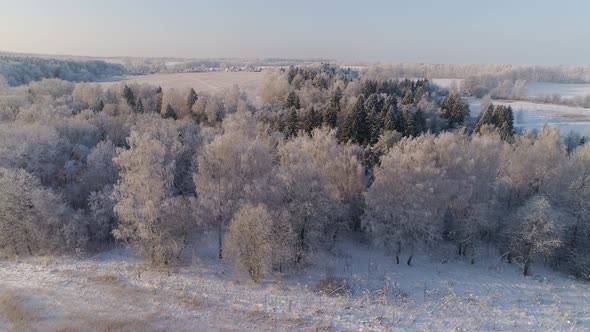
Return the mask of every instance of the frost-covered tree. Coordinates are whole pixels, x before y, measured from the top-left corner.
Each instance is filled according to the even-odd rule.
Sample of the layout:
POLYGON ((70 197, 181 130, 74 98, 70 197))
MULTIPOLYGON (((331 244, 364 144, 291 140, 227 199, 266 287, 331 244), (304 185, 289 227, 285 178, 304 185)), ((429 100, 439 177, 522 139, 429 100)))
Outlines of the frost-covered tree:
POLYGON ((194 181, 200 205, 203 210, 203 218, 216 229, 218 234, 219 252, 219 258, 223 258, 223 236, 233 215, 244 201, 258 197, 265 189, 257 185, 264 182, 272 174, 273 162, 273 156, 268 145, 257 136, 255 119, 252 114, 244 112, 238 112, 227 117, 223 122, 223 134, 216 137, 208 144, 204 146, 198 158, 198 171, 194 176, 194 181))
POLYGON ((534 196, 518 211, 513 223, 509 230, 510 232, 509 239, 513 257, 521 261, 523 265, 523 273, 525 276, 529 274, 531 265, 535 259, 539 258, 546 259, 552 255, 556 249, 562 244, 560 238, 561 229, 559 227, 558 220, 559 216, 553 211, 551 206, 547 199, 541 196, 534 196))
POLYGON ((536 195, 550 195, 563 187, 560 177, 561 171, 566 155, 565 149, 561 143, 559 131, 556 127, 546 126, 535 137, 528 135, 518 136, 514 144, 506 145, 502 154, 502 161, 499 179, 499 184, 502 191, 503 201, 510 207, 519 206, 530 197, 536 195))
POLYGON ((309 258, 309 254, 320 248, 326 244, 328 231, 337 219, 333 218, 336 204, 328 189, 328 181, 314 161, 313 148, 313 141, 303 134, 284 143, 279 147, 280 163, 278 174, 284 192, 280 205, 283 212, 282 217, 288 221, 295 236, 294 251, 294 262, 301 265, 309 258))
POLYGON ((120 149, 115 161, 120 171, 120 181, 115 185, 113 193, 114 210, 120 222, 119 226, 113 232, 115 238, 129 243, 135 252, 153 264, 168 266, 178 260, 188 232, 187 228, 190 220, 189 203, 188 199, 173 195, 173 189, 175 161, 166 155, 166 148, 162 143, 146 134, 132 132, 128 140, 129 150, 120 149))
POLYGON ((251 277, 254 282, 258 282, 264 275, 270 271, 272 259, 273 240, 272 236, 273 218, 264 205, 256 205, 246 204, 239 209, 231 220, 227 236, 225 238, 226 257, 232 261, 237 270, 245 272, 251 277))
POLYGON ((378 245, 386 247, 399 255, 403 248, 412 249, 427 244, 431 244, 441 238, 443 226, 443 217, 445 208, 443 195, 446 189, 441 179, 444 174, 437 162, 437 156, 434 143, 435 139, 434 135, 428 134, 414 139, 406 138, 390 149, 388 153, 383 156, 381 163, 375 170, 375 180, 365 195, 366 205, 365 214, 363 218, 363 225, 378 245))
POLYGON ((84 249, 86 237, 84 221, 78 214, 71 210, 59 195, 41 185, 39 179, 22 169, 14 169, 0 168, 0 251, 3 255, 12 256, 20 256, 46 254, 65 252, 71 252, 75 249, 84 249))

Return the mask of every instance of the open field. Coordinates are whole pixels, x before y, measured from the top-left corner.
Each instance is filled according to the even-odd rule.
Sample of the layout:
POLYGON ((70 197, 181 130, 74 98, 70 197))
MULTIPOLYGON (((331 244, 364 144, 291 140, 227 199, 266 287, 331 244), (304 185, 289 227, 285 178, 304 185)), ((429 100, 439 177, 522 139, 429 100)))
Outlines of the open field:
POLYGON ((178 73, 170 74, 162 73, 149 75, 135 76, 129 76, 117 81, 101 82, 100 84, 104 86, 108 86, 124 82, 157 85, 161 86, 164 90, 169 89, 184 89, 193 88, 198 92, 215 92, 226 88, 230 88, 234 85, 239 85, 241 90, 251 93, 255 92, 259 82, 264 76, 264 72, 200 72, 198 73, 178 73))
POLYGON ((118 249, 90 259, 39 259, 0 263, 0 297, 19 300, 0 307, 0 330, 72 331, 82 329, 97 331, 142 330, 146 331, 233 330, 322 331, 427 330, 450 331, 502 330, 521 331, 539 330, 580 331, 590 329, 590 289, 585 284, 535 265, 532 277, 523 277, 517 267, 493 258, 478 260, 474 266, 465 261, 444 258, 445 254, 431 258, 421 256, 414 258, 412 266, 394 264, 394 260, 377 250, 352 242, 345 242, 337 246, 332 253, 321 255, 317 261, 322 263, 286 277, 276 275, 257 285, 233 276, 232 269, 216 259, 214 243, 190 263, 174 271, 171 275, 147 269, 125 251, 118 249), (318 289, 319 279, 327 280, 344 280, 342 291, 327 294, 318 289))
POLYGON ((561 98, 568 99, 585 96, 590 94, 590 84, 574 84, 552 83, 538 82, 535 82, 527 84, 527 98, 534 98, 546 96, 559 95, 561 98))
MULTIPOLYGON (((554 104, 539 103, 524 101, 493 100, 494 104, 510 105, 513 109, 514 113, 514 123, 515 127, 527 130, 541 129, 546 124, 554 125, 559 127, 563 135, 572 130, 586 136, 590 127, 590 109, 586 108, 554 104)), ((476 117, 481 113, 481 100, 476 98, 466 98, 470 106, 471 116, 476 117)))

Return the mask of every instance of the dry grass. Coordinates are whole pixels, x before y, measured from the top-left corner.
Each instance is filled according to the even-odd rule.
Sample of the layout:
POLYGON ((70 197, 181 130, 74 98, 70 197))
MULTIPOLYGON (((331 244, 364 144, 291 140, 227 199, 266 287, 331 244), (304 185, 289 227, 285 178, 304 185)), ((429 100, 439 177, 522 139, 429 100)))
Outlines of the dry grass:
POLYGON ((332 296, 345 296, 350 295, 351 289, 346 279, 337 277, 330 275, 320 278, 316 286, 317 291, 325 295, 332 296))
POLYGON ((117 275, 109 274, 105 274, 103 275, 99 275, 92 278, 93 281, 98 283, 110 285, 119 285, 120 283, 119 277, 117 275))
POLYGON ((6 291, 0 292, 0 318, 14 326, 15 330, 29 330, 28 326, 39 319, 39 315, 35 309, 28 302, 26 297, 22 294, 14 290, 10 290, 6 291))
POLYGON ((71 322, 64 323, 50 330, 53 332, 76 332, 80 331, 97 332, 112 332, 135 331, 145 331, 149 332, 154 331, 166 331, 163 329, 154 327, 148 322, 133 318, 123 319, 125 318, 113 319, 82 319, 71 322))
POLYGON ((197 296, 186 294, 182 294, 182 295, 177 297, 177 300, 183 304, 189 309, 194 311, 201 310, 202 310, 206 303, 204 298, 197 296))

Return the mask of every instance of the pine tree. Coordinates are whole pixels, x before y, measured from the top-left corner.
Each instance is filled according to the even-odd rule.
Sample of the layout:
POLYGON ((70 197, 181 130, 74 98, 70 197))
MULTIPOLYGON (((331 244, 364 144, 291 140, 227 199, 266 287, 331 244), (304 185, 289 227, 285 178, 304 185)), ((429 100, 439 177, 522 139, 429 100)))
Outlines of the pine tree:
POLYGON ((441 107, 442 117, 448 120, 448 128, 454 128, 463 125, 465 119, 469 114, 469 105, 465 102, 464 102, 459 94, 454 94, 444 98, 441 103, 441 107))
POLYGON ((163 97, 162 88, 160 87, 158 87, 156 91, 155 100, 155 108, 157 112, 161 112, 162 110, 163 97))
POLYGON ((298 68, 291 66, 288 71, 288 82, 290 85, 297 74, 298 72, 298 68))
POLYGON ((311 136, 313 129, 321 127, 322 124, 321 115, 317 112, 313 106, 312 106, 310 110, 306 113, 304 121, 304 128, 305 132, 311 136))
POLYGON ((134 92, 126 85, 125 84, 123 91, 123 96, 129 106, 131 106, 134 110, 136 106, 136 98, 134 92))
POLYGON ((163 117, 167 119, 171 118, 175 120, 177 119, 177 117, 176 113, 170 104, 167 104, 166 110, 165 111, 163 115, 163 117))
POLYGON ((368 113, 368 117, 367 121, 369 126, 369 134, 368 138, 367 143, 371 145, 377 142, 383 128, 383 120, 379 113, 374 110, 372 110, 368 113))
POLYGON ((137 101, 138 99, 136 107, 136 112, 142 114, 144 113, 144 108, 142 100, 139 98, 138 97, 137 101))
POLYGON ((291 108, 287 122, 285 130, 285 136, 288 138, 295 136, 297 136, 297 134, 299 127, 299 122, 297 114, 297 112, 295 108, 291 108))
POLYGON ((414 113, 414 121, 416 128, 415 136, 417 136, 425 132, 426 132, 426 119, 424 115, 424 113, 421 109, 417 109, 414 113))
POLYGON ((296 91, 291 91, 288 95, 286 102, 286 108, 291 108, 300 109, 300 102, 299 98, 295 92, 296 91))
POLYGON ((328 108, 324 115, 323 122, 331 128, 335 128, 337 125, 338 114, 340 113, 340 102, 342 97, 342 93, 340 87, 337 87, 330 99, 329 107, 328 108))
POLYGON ((493 104, 489 104, 491 105, 486 109, 486 111, 480 114, 478 118, 478 120, 475 126, 474 131, 478 133, 480 132, 482 127, 486 125, 494 125, 493 120, 494 109, 495 109, 493 104))
POLYGON ((369 126, 367 122, 367 113, 364 106, 365 100, 364 96, 360 95, 355 105, 353 112, 347 116, 343 130, 341 138, 342 141, 346 141, 350 140, 354 143, 361 145, 368 143, 370 138, 370 133, 369 126))
POLYGON ((405 93, 404 99, 403 97, 402 104, 405 105, 409 105, 413 104, 413 97, 412 92, 413 91, 409 90, 405 93))
POLYGON ((198 99, 198 96, 194 88, 191 88, 188 95, 186 103, 187 109, 190 111, 198 99))
POLYGON ((417 128, 416 120, 414 114, 411 109, 406 107, 403 112, 403 120, 405 125, 402 132, 403 132, 404 136, 411 137, 416 135, 418 131, 417 128))

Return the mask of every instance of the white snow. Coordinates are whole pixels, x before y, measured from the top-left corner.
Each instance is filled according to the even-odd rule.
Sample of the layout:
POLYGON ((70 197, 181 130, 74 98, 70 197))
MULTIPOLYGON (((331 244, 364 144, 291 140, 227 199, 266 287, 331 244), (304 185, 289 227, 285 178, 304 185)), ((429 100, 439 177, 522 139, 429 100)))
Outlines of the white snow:
POLYGON ((564 98, 569 99, 574 98, 580 96, 590 95, 590 84, 576 84, 554 83, 536 82, 527 83, 527 98, 534 98, 546 96, 558 95, 564 98))
MULTIPOLYGON (((572 130, 583 135, 589 134, 590 128, 590 109, 586 108, 552 104, 539 103, 523 101, 518 101, 492 100, 494 104, 510 105, 513 109, 515 127, 527 130, 541 129, 546 124, 558 126, 564 135, 572 130)), ((471 116, 475 118, 481 113, 481 100, 476 98, 465 98, 469 104, 471 116)))
MULTIPOLYGON (((159 328, 177 331, 202 330, 361 330, 416 331, 431 330, 442 331, 509 330, 513 331, 552 330, 580 331, 590 329, 590 288, 585 284, 535 264, 533 277, 523 277, 517 267, 503 263, 489 250, 472 265, 455 257, 453 251, 432 253, 415 257, 411 266, 394 264, 394 258, 355 240, 346 240, 338 244, 332 252, 319 255, 314 261, 318 263, 298 272, 291 272, 285 276, 275 275, 257 285, 234 276, 230 267, 214 258, 213 244, 199 248, 193 262, 175 270, 168 276, 166 272, 149 270, 123 250, 114 250, 91 259, 53 258, 0 262, 0 291, 13 290, 21 292, 37 310, 39 317, 27 323, 27 328, 42 330, 82 326, 90 320, 126 322, 140 321, 153 329, 159 328), (349 296, 333 297, 319 294, 316 290, 317 280, 328 274, 346 279, 351 288, 349 296)), ((11 328, 8 322, 3 326, 0 317, 0 330, 11 328)))

